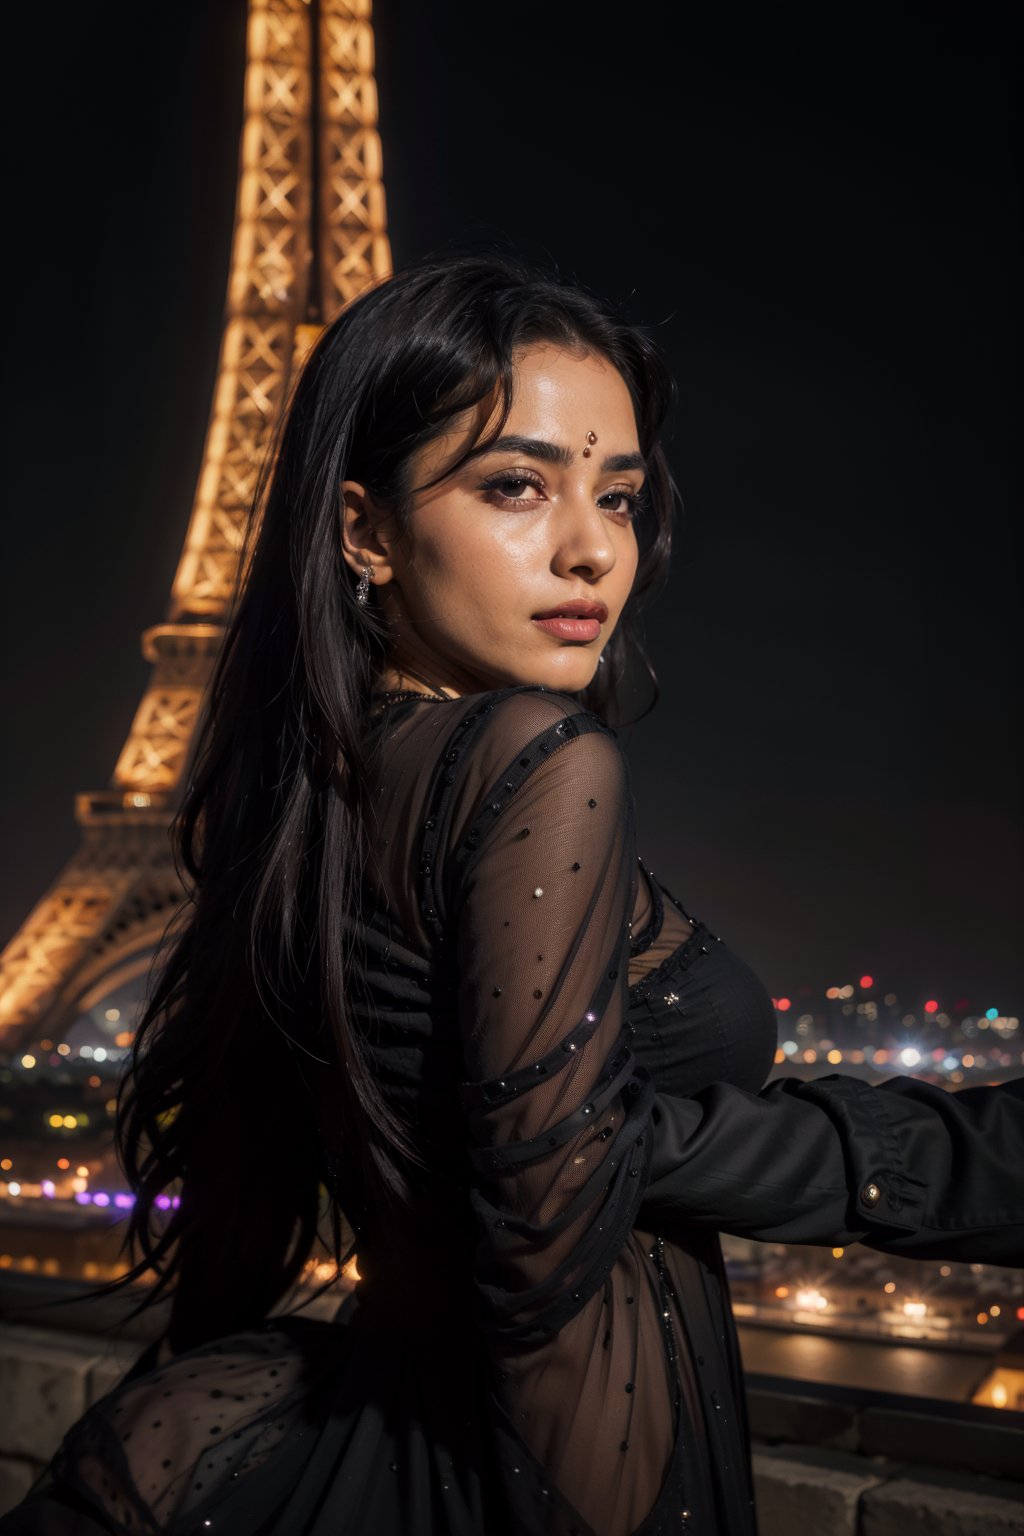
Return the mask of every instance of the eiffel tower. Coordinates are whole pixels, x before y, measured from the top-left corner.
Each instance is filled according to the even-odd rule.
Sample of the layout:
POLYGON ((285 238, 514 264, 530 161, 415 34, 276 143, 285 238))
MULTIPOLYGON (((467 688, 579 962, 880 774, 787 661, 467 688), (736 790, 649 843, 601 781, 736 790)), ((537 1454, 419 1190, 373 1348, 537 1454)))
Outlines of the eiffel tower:
POLYGON ((391 271, 377 114, 371 0, 249 0, 243 114, 233 237, 221 347, 201 471, 165 620, 142 633, 142 653, 154 668, 107 789, 75 795, 81 845, 0 955, 0 1051, 67 1052, 66 1036, 83 1017, 126 1047, 156 946, 184 894, 173 863, 168 826, 184 790, 205 691, 238 581, 242 539, 261 461, 298 365, 336 310, 391 271))

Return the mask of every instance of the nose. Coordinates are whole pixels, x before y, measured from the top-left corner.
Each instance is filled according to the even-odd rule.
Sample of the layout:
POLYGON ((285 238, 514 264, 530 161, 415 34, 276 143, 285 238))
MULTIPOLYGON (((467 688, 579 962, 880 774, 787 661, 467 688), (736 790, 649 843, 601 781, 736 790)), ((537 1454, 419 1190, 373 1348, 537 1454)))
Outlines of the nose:
POLYGON ((608 516, 593 501, 590 494, 576 491, 566 494, 557 524, 559 536, 551 567, 563 575, 580 574, 592 580, 608 572, 615 565, 616 551, 608 516))

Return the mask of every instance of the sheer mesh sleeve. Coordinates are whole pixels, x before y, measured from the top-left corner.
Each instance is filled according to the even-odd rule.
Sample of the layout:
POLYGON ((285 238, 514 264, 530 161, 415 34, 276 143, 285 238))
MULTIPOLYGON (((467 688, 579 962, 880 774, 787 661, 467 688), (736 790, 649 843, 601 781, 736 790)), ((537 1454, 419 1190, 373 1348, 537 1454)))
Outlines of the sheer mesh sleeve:
POLYGON ((634 1062, 625 1026, 630 918, 638 880, 634 817, 626 762, 612 732, 562 694, 516 695, 498 703, 487 746, 495 765, 506 760, 458 846, 453 896, 458 1006, 468 1080, 461 1089, 475 1183, 470 1195, 478 1220, 476 1279, 495 1369, 495 1392, 506 1419, 513 1499, 533 1471, 544 1471, 525 1521, 538 1533, 598 1529, 606 1536, 633 1531, 654 1505, 674 1443, 673 1405, 650 1253, 632 1228, 645 1180, 648 1152, 645 1133, 654 1087, 634 1062))

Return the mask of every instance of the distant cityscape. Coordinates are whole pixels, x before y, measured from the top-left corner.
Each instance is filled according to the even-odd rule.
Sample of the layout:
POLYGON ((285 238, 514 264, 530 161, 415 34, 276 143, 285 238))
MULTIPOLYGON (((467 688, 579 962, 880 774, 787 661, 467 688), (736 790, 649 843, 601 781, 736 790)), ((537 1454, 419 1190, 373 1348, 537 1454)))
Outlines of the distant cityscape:
POLYGON ((953 1085, 1016 1076, 1024 1065, 1024 1046, 1018 1016, 1000 1009, 992 999, 980 1007, 965 997, 947 1005, 938 997, 925 994, 911 1002, 880 986, 867 972, 856 981, 830 986, 817 998, 808 987, 797 994, 773 998, 779 1029, 776 1065, 844 1068, 866 1067, 874 1077, 907 1074, 953 1085))
MULTIPOLYGON (((131 1047, 142 1001, 137 984, 78 1018, 64 1040, 44 1039, 0 1058, 0 1269, 86 1280, 111 1279, 128 1267, 119 1252, 123 1219, 135 1198, 123 1185, 111 1144, 117 1084, 131 1047)), ((724 1235, 723 1242, 736 1318, 770 1328, 992 1353, 993 1359, 1024 1326, 1024 1268, 896 1259, 862 1246, 828 1249, 759 1243, 724 1235)), ((1019 1018, 997 1004, 927 995, 905 1000, 865 973, 817 992, 807 987, 772 999, 778 1023, 778 1045, 771 1077, 793 1073, 806 1078, 841 1070, 874 1081, 904 1073, 950 1087, 1003 1081, 1024 1071, 1024 1049, 1019 1018)), ((993 1369, 975 1400, 1014 1409, 1024 1408, 1024 1371, 993 1369)), ((341 1276, 327 1257, 309 1263, 305 1280, 312 1286, 334 1280, 334 1301, 358 1280, 357 1259, 341 1276)), ((170 1191, 160 1201, 169 1210, 179 1199, 170 1191)))

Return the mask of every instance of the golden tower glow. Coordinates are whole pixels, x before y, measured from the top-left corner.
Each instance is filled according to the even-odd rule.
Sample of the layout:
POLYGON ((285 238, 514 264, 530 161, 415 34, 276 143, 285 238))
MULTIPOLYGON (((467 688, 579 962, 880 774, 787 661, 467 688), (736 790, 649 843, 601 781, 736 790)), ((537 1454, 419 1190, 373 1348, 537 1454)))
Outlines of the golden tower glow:
POLYGON ((250 0, 235 218, 222 339, 202 465, 166 620, 144 631, 141 650, 154 669, 106 790, 77 794, 74 813, 82 831, 79 848, 0 955, 0 1042, 8 1050, 46 1034, 56 1040, 78 1015, 147 971, 154 946, 184 895, 172 862, 167 830, 185 780, 205 689, 237 584, 242 541, 258 471, 298 363, 337 308, 391 271, 376 98, 371 0, 250 0))

